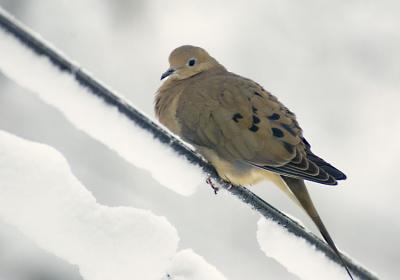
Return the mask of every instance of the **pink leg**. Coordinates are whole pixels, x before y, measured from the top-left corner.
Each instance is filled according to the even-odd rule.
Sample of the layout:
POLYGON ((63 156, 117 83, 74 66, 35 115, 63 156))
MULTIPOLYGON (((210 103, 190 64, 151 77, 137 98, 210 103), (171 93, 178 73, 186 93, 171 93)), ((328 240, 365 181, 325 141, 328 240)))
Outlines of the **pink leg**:
POLYGON ((216 187, 212 181, 211 176, 207 176, 209 177, 206 179, 206 183, 210 185, 213 190, 216 196, 217 192, 218 194, 219 189, 220 188, 216 187))

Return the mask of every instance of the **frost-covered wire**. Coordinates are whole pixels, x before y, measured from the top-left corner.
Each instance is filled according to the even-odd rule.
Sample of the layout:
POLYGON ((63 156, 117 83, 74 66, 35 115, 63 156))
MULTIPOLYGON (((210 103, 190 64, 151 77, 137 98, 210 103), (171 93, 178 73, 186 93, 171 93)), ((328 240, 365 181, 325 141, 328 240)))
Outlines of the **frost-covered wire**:
MULTIPOLYGON (((219 184, 263 216, 274 221, 288 230, 292 234, 305 240, 312 245, 318 250, 324 253, 328 258, 341 265, 341 262, 332 250, 320 239, 313 234, 307 231, 297 223, 273 207, 246 188, 241 186, 231 186, 219 178, 214 168, 200 156, 175 137, 152 121, 131 105, 113 92, 90 75, 35 35, 29 30, 18 22, 4 11, 0 9, 0 27, 12 35, 38 55, 46 57, 57 67, 62 71, 72 76, 79 84, 87 89, 91 93, 97 96, 103 100, 110 106, 117 108, 120 113, 124 115, 132 121, 138 126, 152 134, 154 138, 165 144, 169 145, 176 153, 183 156, 191 163, 199 166, 207 173, 216 180, 219 184)), ((377 277, 359 265, 354 263, 350 258, 344 256, 345 262, 354 275, 361 279, 377 279, 377 277)))

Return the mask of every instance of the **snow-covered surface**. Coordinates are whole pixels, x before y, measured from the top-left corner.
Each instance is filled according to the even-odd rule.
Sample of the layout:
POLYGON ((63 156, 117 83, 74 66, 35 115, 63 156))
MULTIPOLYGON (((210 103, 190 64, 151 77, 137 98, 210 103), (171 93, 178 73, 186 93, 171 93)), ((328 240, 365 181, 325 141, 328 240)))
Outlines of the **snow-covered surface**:
POLYGON ((321 252, 316 250, 314 246, 310 244, 305 240, 290 233, 284 228, 273 221, 262 218, 260 218, 257 224, 257 239, 261 249, 267 256, 272 258, 288 269, 287 270, 296 275, 301 279, 307 280, 322 279, 331 280, 348 279, 348 276, 345 270, 340 266, 326 257, 326 255, 321 252))
POLYGON ((71 172, 69 165, 60 153, 47 145, 31 142, 0 130, 0 219, 14 226, 44 249, 73 264, 77 265, 84 279, 89 280, 130 279, 157 280, 162 278, 180 280, 227 280, 214 266, 207 263, 205 259, 188 249, 176 253, 179 239, 176 229, 163 217, 157 216, 149 211, 130 207, 110 207, 99 204, 92 195, 71 172))
POLYGON ((125 280, 138 279, 155 280, 161 278, 175 253, 178 242, 177 230, 163 217, 157 216, 148 211, 129 207, 109 207, 98 204, 92 195, 71 172, 66 160, 54 149, 45 145, 27 141, 0 130, 0 218, 6 222, 13 225, 43 248, 72 263, 78 265, 82 276, 87 280, 105 280, 114 279, 125 280))
POLYGON ((46 103, 59 109, 73 125, 109 147, 129 162, 138 167, 149 171, 155 179, 168 188, 182 195, 192 195, 199 185, 204 183, 205 174, 197 167, 188 163, 186 159, 177 155, 172 149, 153 138, 151 134, 138 127, 115 108, 108 105, 102 100, 90 93, 75 80, 72 76, 62 72, 44 57, 37 56, 30 50, 24 46, 15 38, 0 28, 0 70, 8 77, 27 89, 35 93, 46 103))
POLYGON ((228 279, 218 271, 215 267, 211 265, 202 257, 198 255, 190 249, 186 249, 177 253, 174 258, 170 266, 167 270, 167 276, 165 280, 224 280, 228 279))

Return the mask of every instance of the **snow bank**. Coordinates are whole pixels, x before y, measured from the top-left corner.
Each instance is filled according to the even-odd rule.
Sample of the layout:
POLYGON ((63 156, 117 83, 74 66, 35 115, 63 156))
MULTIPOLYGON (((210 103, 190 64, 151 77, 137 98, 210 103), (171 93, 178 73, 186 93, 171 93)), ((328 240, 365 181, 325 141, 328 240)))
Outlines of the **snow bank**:
MULTIPOLYGON (((198 185, 205 184, 205 174, 197 167, 192 165, 183 157, 179 156, 169 147, 154 139, 150 133, 138 127, 115 108, 108 105, 102 100, 89 92, 76 81, 73 76, 61 71, 46 58, 35 54, 29 49, 23 45, 14 37, 0 28, 0 71, 20 85, 35 93, 46 103, 58 109, 76 127, 107 146, 129 162, 138 167, 148 170, 158 182, 181 195, 190 195, 194 193, 198 185)), ((154 94, 148 92, 142 94, 154 94)))
POLYGON ((348 279, 348 276, 345 270, 340 266, 326 257, 322 252, 318 251, 304 239, 297 237, 290 233, 283 227, 271 220, 260 218, 258 222, 257 239, 262 251, 269 257, 273 258, 285 267, 292 273, 303 279, 311 280, 316 279, 334 280, 343 279, 348 279))
POLYGON ((95 199, 73 175, 66 161, 56 150, 42 144, 29 142, 0 130, 0 218, 16 227, 40 246, 73 264, 78 265, 82 275, 87 280, 136 279, 157 280, 165 275, 165 271, 176 251, 178 238, 175 228, 163 217, 157 216, 148 211, 127 207, 109 207, 98 204, 95 199))
POLYGON ((170 267, 167 271, 167 276, 165 280, 223 280, 227 280, 216 268, 205 261, 203 257, 199 256, 190 249, 186 249, 181 251, 176 254, 172 262, 170 267))

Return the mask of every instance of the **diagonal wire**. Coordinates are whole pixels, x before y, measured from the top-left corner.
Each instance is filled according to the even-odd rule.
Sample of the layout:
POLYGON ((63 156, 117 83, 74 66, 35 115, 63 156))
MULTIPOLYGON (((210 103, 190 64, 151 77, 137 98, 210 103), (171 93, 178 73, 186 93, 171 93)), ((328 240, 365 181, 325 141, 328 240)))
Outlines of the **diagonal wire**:
MULTIPOLYGON (((220 178, 213 167, 200 156, 189 148, 181 141, 159 126, 123 99, 115 94, 109 89, 91 76, 52 47, 41 39, 34 35, 34 33, 20 23, 0 7, 0 27, 17 38, 22 43, 38 55, 45 56, 57 67, 62 71, 68 73, 73 76, 78 83, 89 90, 89 92, 97 96, 105 101, 109 105, 117 108, 119 112, 123 114, 143 129, 148 131, 157 139, 161 142, 168 145, 174 149, 176 153, 183 156, 191 163, 199 166, 222 186, 243 202, 258 212, 267 219, 271 219, 287 229, 288 231, 296 236, 304 239, 316 248, 316 250, 323 252, 327 257, 341 266, 342 263, 328 245, 315 235, 307 231, 297 223, 243 186, 232 186, 220 178)), ((374 280, 378 278, 360 265, 355 263, 348 256, 343 256, 345 263, 355 276, 361 279, 374 280)))

